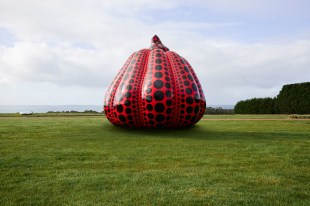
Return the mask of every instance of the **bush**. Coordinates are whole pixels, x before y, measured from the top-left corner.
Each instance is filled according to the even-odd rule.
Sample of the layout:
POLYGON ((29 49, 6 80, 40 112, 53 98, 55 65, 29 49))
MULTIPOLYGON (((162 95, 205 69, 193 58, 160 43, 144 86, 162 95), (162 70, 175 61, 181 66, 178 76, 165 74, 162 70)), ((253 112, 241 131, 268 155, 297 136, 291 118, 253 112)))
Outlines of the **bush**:
POLYGON ((91 110, 85 110, 84 113, 99 113, 97 111, 91 110))
POLYGON ((295 119, 310 119, 310 115, 303 115, 293 114, 288 116, 290 117, 288 118, 295 119))
POLYGON ((286 114, 310 114, 310 82, 304 82, 306 83, 301 83, 285 85, 283 87, 276 99, 275 104, 275 109, 277 113, 286 114))
POLYGON ((234 108, 234 112, 237 114, 273 114, 275 113, 274 108, 274 99, 267 97, 269 98, 255 98, 247 100, 241 101, 240 101, 236 104, 234 108))
POLYGON ((310 82, 306 82, 304 83, 300 83, 294 84, 284 85, 278 96, 275 98, 255 98, 247 100, 240 101, 236 104, 234 109, 235 113, 240 114, 310 114, 310 82))

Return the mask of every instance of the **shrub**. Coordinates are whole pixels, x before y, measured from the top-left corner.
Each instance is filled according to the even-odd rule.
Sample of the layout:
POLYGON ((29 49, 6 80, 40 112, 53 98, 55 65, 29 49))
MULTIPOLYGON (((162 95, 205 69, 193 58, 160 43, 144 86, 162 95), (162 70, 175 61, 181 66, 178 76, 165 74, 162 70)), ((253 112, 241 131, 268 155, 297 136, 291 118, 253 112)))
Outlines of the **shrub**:
POLYGON ((310 119, 310 115, 303 115, 293 114, 288 116, 290 117, 288 118, 295 119, 310 119))
POLYGON ((267 97, 269 98, 256 98, 240 101, 236 104, 234 108, 234 112, 237 114, 273 114, 275 113, 274 108, 274 99, 267 97))
POLYGON ((275 104, 275 109, 277 113, 286 114, 310 114, 310 82, 304 82, 306 83, 301 83, 285 85, 283 87, 276 99, 275 104))

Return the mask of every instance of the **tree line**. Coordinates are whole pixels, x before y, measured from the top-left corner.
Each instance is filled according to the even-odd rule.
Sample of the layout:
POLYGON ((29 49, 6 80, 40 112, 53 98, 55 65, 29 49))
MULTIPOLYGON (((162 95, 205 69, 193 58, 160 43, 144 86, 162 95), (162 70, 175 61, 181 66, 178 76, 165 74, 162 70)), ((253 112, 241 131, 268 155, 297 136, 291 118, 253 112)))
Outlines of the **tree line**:
POLYGON ((310 82, 306 82, 304 83, 300 83, 284 85, 278 95, 274 98, 266 97, 268 98, 255 98, 239 101, 235 106, 233 111, 237 114, 310 114, 310 82))

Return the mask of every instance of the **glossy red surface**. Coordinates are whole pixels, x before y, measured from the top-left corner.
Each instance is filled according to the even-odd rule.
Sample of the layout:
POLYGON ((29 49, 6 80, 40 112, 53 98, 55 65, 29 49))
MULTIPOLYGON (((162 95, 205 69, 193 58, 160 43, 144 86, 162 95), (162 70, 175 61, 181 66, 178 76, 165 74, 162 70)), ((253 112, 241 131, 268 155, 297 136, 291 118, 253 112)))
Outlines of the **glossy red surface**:
POLYGON ((202 88, 196 75, 189 63, 185 59, 169 49, 162 44, 159 38, 155 35, 152 39, 152 46, 148 49, 143 49, 131 55, 115 78, 106 94, 104 104, 104 109, 106 116, 111 123, 118 126, 137 127, 163 127, 170 128, 185 127, 197 123, 203 115, 206 107, 206 103, 202 88))

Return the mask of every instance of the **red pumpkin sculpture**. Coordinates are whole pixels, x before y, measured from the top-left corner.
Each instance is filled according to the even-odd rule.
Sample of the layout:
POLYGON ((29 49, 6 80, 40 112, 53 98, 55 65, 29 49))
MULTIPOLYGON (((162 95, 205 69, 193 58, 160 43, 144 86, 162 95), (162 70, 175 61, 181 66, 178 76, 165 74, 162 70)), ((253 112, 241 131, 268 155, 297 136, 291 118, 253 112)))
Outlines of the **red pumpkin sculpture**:
POLYGON ((104 109, 106 116, 111 123, 118 126, 156 128, 161 127, 172 128, 183 127, 195 124, 201 119, 205 111, 206 103, 202 89, 198 79, 188 61, 163 45, 156 35, 152 38, 152 46, 148 49, 143 49, 132 54, 121 69, 112 83, 105 96, 104 109))

